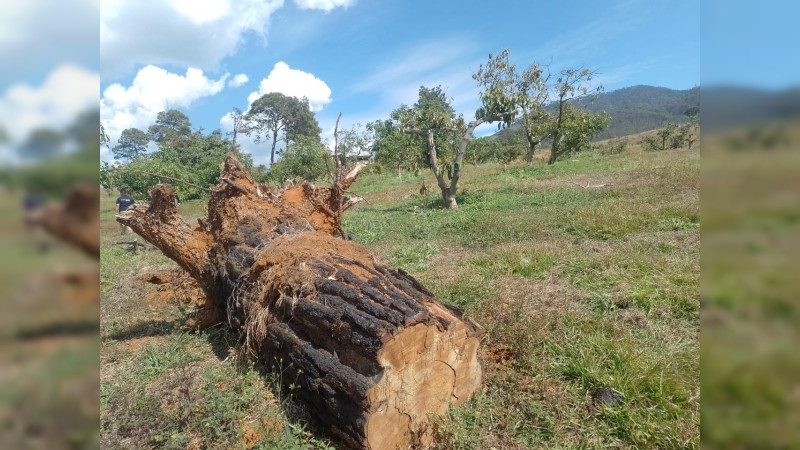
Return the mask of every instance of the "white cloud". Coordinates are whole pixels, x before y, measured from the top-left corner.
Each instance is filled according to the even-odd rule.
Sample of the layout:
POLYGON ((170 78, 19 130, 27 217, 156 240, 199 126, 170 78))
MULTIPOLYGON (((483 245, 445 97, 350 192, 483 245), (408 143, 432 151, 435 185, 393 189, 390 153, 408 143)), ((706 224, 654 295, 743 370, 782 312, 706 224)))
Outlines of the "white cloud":
POLYGON ((97 0, 44 1, 38 0, 0 0, 0 61, 4 62, 3 69, 0 75, 0 85, 9 80, 17 80, 67 63, 89 65, 97 61, 97 25, 100 13, 97 0))
POLYGON ((284 5, 284 0, 175 0, 156 2, 144 2, 136 0, 103 0, 100 17, 100 43, 101 63, 104 71, 116 76, 138 64, 174 64, 179 66, 215 69, 221 59, 234 53, 246 33, 251 32, 265 37, 271 15, 284 5))
POLYGON ((43 127, 59 130, 68 126, 82 113, 91 108, 96 108, 98 103, 100 78, 98 74, 73 65, 62 65, 53 70, 39 86, 33 86, 23 83, 14 84, 0 96, 0 122, 13 143, 18 143, 26 138, 29 133, 35 129, 43 127))
POLYGON ((267 77, 262 79, 259 85, 259 90, 251 93, 248 97, 248 103, 250 104, 263 95, 272 92, 276 92, 299 98, 307 97, 312 111, 321 111, 331 100, 331 90, 326 83, 312 74, 301 70, 291 69, 285 62, 277 62, 267 77))
POLYGON ((183 15, 189 18, 194 22, 198 24, 202 24, 212 22, 222 18, 230 11, 230 6, 226 0, 172 0, 172 5, 174 9, 183 15))
POLYGON ((330 11, 337 7, 342 7, 346 8, 356 3, 356 0, 295 0, 295 4, 301 9, 313 9, 326 11, 330 11))
POLYGON ((225 87, 229 74, 225 74, 217 80, 207 78, 200 69, 189 68, 184 76, 172 73, 156 66, 151 65, 140 69, 129 88, 116 83, 106 88, 100 101, 101 120, 113 144, 124 129, 134 127, 146 130, 155 120, 159 112, 174 108, 188 108, 196 99, 217 94, 225 87))
POLYGON ((249 81, 249 77, 245 74, 238 74, 231 78, 231 79, 228 83, 229 88, 230 87, 239 87, 243 85, 249 81))

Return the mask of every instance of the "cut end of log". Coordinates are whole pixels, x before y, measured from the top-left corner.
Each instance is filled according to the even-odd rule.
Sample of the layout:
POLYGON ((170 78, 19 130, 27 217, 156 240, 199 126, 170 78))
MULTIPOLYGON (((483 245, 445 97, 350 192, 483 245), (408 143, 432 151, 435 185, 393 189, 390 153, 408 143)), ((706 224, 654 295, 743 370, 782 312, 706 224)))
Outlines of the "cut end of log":
POLYGON ((380 449, 406 448, 411 444, 427 445, 431 436, 430 421, 432 417, 445 414, 451 405, 461 405, 479 388, 481 381, 481 369, 477 360, 478 338, 461 322, 453 320, 454 326, 449 330, 443 330, 423 324, 419 324, 404 330, 386 343, 378 358, 384 371, 381 379, 368 395, 373 408, 366 425, 367 448, 380 449))

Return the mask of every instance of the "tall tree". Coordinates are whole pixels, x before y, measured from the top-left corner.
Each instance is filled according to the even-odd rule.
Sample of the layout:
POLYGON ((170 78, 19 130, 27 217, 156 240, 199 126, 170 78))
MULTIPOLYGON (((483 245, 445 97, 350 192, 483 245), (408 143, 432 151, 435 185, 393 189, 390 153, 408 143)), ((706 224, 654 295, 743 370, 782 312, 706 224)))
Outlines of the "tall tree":
POLYGON ((602 85, 592 89, 589 84, 596 72, 585 69, 567 69, 561 71, 559 76, 552 88, 557 109, 553 127, 553 140, 551 148, 551 154, 547 164, 553 164, 561 157, 575 150, 570 144, 574 142, 563 139, 571 133, 569 126, 579 124, 571 119, 570 112, 574 108, 570 103, 574 104, 577 100, 596 95, 603 92, 602 85))
POLYGON ((548 83, 549 74, 545 75, 543 68, 538 64, 533 64, 520 74, 517 84, 521 98, 522 124, 528 147, 525 157, 526 162, 532 162, 536 147, 545 139, 550 136, 553 130, 553 119, 545 107, 549 99, 548 83))
POLYGON ((136 128, 128 128, 122 132, 116 146, 111 149, 115 159, 133 160, 138 158, 146 153, 147 146, 151 139, 149 135, 143 131, 136 128))
POLYGON ((314 114, 311 110, 308 99, 305 97, 299 99, 295 97, 289 97, 292 99, 288 124, 287 122, 285 141, 287 145, 298 140, 302 136, 314 139, 321 142, 320 133, 321 135, 321 129, 317 120, 314 114))
POLYGON ((466 123, 462 115, 456 116, 454 111, 441 87, 430 89, 424 86, 420 88, 418 101, 403 119, 404 131, 424 138, 427 148, 429 165, 437 180, 441 192, 444 208, 457 210, 456 193, 463 166, 463 159, 468 143, 474 138, 474 130, 481 124, 499 121, 501 126, 510 124, 516 116, 521 99, 516 85, 515 68, 508 60, 508 50, 504 50, 496 56, 489 55, 489 60, 486 65, 482 65, 473 77, 481 89, 480 97, 482 104, 475 114, 475 119, 466 123), (441 150, 448 150, 448 146, 452 146, 451 158, 444 160, 441 150))
POLYGON ((307 98, 300 99, 275 92, 264 95, 254 102, 244 117, 249 124, 245 132, 248 136, 254 133, 257 144, 263 140, 271 143, 270 162, 274 164, 277 144, 280 139, 287 144, 298 139, 298 136, 306 136, 319 138, 320 128, 314 115, 310 110, 307 98))
POLYGON ((148 128, 148 133, 152 140, 160 144, 168 143, 183 138, 188 138, 191 134, 191 123, 188 117, 180 111, 171 108, 171 110, 159 112, 155 123, 148 128))

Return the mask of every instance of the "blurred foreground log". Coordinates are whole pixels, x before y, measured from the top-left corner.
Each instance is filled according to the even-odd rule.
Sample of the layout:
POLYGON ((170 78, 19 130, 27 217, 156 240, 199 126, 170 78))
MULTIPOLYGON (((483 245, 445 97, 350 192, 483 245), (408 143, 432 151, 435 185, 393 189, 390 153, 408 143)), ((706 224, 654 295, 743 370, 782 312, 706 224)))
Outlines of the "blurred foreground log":
POLYGON ((63 203, 54 203, 48 204, 26 214, 25 221, 30 226, 39 226, 56 237, 78 248, 91 257, 99 258, 100 250, 99 188, 84 184, 76 184, 69 190, 63 203))
POLYGON ((393 449, 431 442, 430 418, 445 413, 451 404, 463 404, 481 385, 481 369, 476 358, 481 328, 454 308, 439 303, 425 287, 407 273, 382 266, 367 250, 341 238, 341 213, 358 200, 344 197, 345 190, 353 183, 362 166, 356 166, 338 175, 332 187, 322 188, 306 183, 274 189, 256 182, 234 156, 228 155, 219 184, 213 188, 206 217, 193 229, 177 214, 171 185, 159 184, 150 191, 151 203, 138 203, 116 218, 163 251, 193 277, 206 295, 206 304, 196 326, 201 328, 224 322, 243 333, 246 348, 268 365, 274 362, 284 372, 283 381, 300 387, 293 391, 326 430, 352 448, 393 449))

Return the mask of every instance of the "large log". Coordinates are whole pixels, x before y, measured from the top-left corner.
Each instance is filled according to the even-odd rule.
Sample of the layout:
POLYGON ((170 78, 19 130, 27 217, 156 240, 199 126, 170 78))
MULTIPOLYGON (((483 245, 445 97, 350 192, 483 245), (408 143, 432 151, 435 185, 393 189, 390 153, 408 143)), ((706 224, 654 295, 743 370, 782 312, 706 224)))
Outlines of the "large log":
POLYGON ((481 385, 481 369, 476 358, 481 328, 455 308, 439 303, 425 287, 405 272, 384 267, 366 249, 334 235, 342 235, 341 212, 356 201, 342 196, 360 170, 358 166, 343 174, 331 188, 318 188, 309 183, 275 189, 256 182, 234 156, 228 155, 219 184, 213 188, 206 217, 193 229, 177 214, 172 186, 159 184, 150 191, 151 203, 139 203, 116 218, 168 255, 197 280, 207 299, 200 327, 222 322, 242 332, 246 348, 256 357, 284 372, 283 383, 300 387, 292 392, 329 433, 352 448, 393 449, 430 442, 432 417, 445 413, 450 405, 464 403, 481 385))

